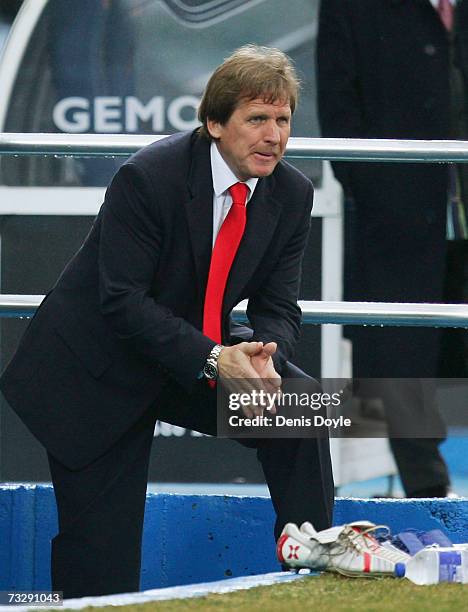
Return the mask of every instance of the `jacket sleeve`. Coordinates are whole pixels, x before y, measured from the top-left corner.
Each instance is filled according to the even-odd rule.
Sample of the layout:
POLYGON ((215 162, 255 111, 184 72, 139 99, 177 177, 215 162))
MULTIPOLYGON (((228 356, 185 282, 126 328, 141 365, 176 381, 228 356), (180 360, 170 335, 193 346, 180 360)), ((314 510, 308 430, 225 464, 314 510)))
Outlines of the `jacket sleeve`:
POLYGON ((105 201, 101 210, 101 227, 99 261, 99 274, 101 311, 110 328, 120 340, 143 356, 160 364, 182 385, 189 389, 194 383, 212 347, 216 344, 182 318, 174 316, 172 312, 153 298, 152 292, 163 235, 162 224, 151 182, 144 171, 134 163, 130 162, 122 166, 107 190, 105 201))
POLYGON ((276 370, 281 372, 284 363, 292 357, 296 344, 300 337, 301 311, 297 303, 299 295, 302 267, 302 261, 310 226, 310 222, 313 199, 313 187, 309 184, 304 211, 296 228, 281 254, 274 270, 269 276, 267 280, 249 300, 247 310, 247 315, 254 331, 252 340, 267 342, 276 341, 279 347, 273 358, 276 370))
MULTIPOLYGON (((318 109, 322 135, 327 137, 362 138, 362 107, 360 93, 359 77, 356 66, 357 61, 353 27, 352 13, 350 9, 352 2, 340 0, 327 0, 320 3, 319 26, 317 44, 317 75, 318 109)), ((333 167, 336 177, 342 184, 346 195, 352 193, 351 178, 352 162, 333 162, 333 167)))

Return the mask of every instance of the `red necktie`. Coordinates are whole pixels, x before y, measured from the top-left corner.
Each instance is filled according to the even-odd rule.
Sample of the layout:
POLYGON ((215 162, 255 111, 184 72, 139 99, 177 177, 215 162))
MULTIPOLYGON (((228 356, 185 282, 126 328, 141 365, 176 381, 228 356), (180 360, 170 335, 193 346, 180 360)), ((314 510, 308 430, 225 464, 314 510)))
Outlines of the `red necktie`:
POLYGON ((218 344, 222 342, 222 306, 224 294, 229 273, 245 228, 246 220, 246 200, 249 189, 244 183, 237 183, 229 188, 233 203, 221 227, 215 242, 212 254, 205 297, 203 324, 203 333, 218 344))
POLYGON ((441 20, 447 31, 449 32, 453 29, 454 13, 454 8, 450 0, 439 0, 438 9, 437 9, 441 20))

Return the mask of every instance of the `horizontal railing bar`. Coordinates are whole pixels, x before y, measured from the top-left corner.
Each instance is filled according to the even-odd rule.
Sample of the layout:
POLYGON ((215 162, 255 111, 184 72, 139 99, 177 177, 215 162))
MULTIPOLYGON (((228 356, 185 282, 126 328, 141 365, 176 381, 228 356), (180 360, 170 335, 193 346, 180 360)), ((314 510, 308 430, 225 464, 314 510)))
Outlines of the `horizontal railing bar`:
MULTIPOLYGON (((425 304, 401 303, 347 302, 306 301, 298 301, 303 313, 303 322, 307 324, 339 324, 385 326, 459 327, 468 327, 468 305, 462 304, 425 304)), ((0 317, 21 318, 30 318, 34 313, 45 296, 39 295, 0 295, 0 317)), ((234 309, 234 315, 237 320, 245 320, 247 302, 244 301, 234 309)))
POLYGON ((146 145, 166 137, 165 135, 82 134, 29 133, 0 133, 0 155, 49 155, 83 157, 118 156, 127 157, 146 145))
POLYGON ((458 327, 468 327, 468 304, 429 304, 405 303, 344 302, 300 301, 299 304, 303 311, 303 323, 324 324, 332 323, 336 324, 386 326, 458 327))
MULTIPOLYGON (((362 161, 437 162, 468 162, 468 141, 443 140, 439 141, 415 140, 322 138, 307 138, 291 137, 286 152, 286 157, 295 158, 362 161)), ((97 134, 0 133, 0 155, 48 155, 85 157, 116 156, 127 157, 146 145, 166 137, 161 135, 97 134)))

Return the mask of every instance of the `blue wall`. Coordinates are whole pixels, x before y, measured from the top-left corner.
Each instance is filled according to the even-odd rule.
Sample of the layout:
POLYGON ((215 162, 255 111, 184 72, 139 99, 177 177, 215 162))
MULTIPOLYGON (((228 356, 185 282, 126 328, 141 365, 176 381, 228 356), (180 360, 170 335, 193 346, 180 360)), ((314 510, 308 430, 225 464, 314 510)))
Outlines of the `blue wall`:
MULTIPOLYGON (((272 537, 274 516, 269 499, 245 497, 148 494, 145 524, 141 588, 145 589, 221 579, 227 577, 279 571, 272 537)), ((57 522, 53 491, 49 486, 0 486, 0 590, 17 589, 50 589, 49 565, 50 555, 50 541, 57 531, 57 522)), ((409 527, 426 530, 440 528, 455 542, 468 542, 468 500, 449 499, 420 501, 406 500, 371 500, 337 499, 335 513, 335 524, 361 519, 388 525, 394 533, 409 527)))

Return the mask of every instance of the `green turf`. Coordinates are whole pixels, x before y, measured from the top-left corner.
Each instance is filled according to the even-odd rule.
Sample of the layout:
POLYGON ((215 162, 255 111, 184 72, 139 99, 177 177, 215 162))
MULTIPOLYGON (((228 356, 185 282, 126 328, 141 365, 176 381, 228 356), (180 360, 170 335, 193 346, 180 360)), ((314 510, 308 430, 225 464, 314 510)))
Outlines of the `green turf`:
MULTIPOLYGON (((259 587, 224 595, 211 595, 206 597, 158 602, 123 607, 124 612, 149 612, 153 610, 172 612, 191 610, 207 612, 213 611, 236 610, 270 612, 293 612, 297 611, 330 612, 396 611, 407 612, 464 612, 468 610, 468 585, 452 584, 442 584, 430 586, 416 586, 405 579, 379 578, 374 579, 358 578, 351 579, 333 575, 322 575, 279 585, 259 587)), ((111 612, 116 607, 97 608, 101 612, 111 612)))

